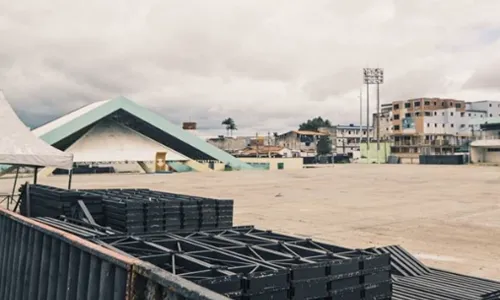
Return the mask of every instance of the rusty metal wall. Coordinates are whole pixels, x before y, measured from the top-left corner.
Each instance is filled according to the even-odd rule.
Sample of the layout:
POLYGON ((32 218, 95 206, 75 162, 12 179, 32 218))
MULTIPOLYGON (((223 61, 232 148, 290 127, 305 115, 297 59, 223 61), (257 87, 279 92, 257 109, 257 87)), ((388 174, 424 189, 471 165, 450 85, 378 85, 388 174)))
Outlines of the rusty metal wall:
POLYGON ((59 235, 45 228, 31 225, 3 214, 0 217, 0 299, 45 299, 64 300, 69 299, 82 300, 99 299, 121 300, 125 299, 129 267, 124 263, 78 244, 67 235, 59 235))
POLYGON ((12 212, 0 208, 0 299, 19 300, 74 300, 144 300, 177 299, 229 300, 227 298, 163 270, 149 263, 117 253, 70 234, 12 212))

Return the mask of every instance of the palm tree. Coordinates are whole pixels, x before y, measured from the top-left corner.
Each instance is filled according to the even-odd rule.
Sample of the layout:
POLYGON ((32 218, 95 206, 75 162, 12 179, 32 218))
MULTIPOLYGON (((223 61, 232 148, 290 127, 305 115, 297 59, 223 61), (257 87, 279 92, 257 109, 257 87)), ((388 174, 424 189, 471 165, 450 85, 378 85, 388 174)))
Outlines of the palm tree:
POLYGON ((229 126, 230 135, 232 138, 233 131, 238 130, 238 129, 235 123, 234 122, 233 120, 233 124, 232 122, 229 126))
POLYGON ((233 119, 229 117, 229 118, 224 119, 221 123, 223 126, 224 124, 227 134, 227 136, 232 136, 233 131, 238 129, 233 119))

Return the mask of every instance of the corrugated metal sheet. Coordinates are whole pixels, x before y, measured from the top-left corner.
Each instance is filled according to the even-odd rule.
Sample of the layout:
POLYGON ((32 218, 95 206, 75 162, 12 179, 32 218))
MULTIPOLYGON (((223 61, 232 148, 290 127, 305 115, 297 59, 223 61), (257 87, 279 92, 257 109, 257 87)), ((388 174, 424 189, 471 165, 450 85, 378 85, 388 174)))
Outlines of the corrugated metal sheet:
POLYGON ((126 286, 129 268, 126 263, 78 244, 68 234, 60 235, 56 234, 48 228, 36 226, 26 222, 22 222, 6 215, 0 215, 0 299, 67 299, 90 300, 109 299, 118 300, 125 299, 126 286))
POLYGON ((434 269, 431 269, 431 273, 424 275, 412 277, 403 277, 397 276, 397 280, 393 286, 393 300, 474 300, 495 299, 495 293, 500 292, 500 282, 496 282, 484 279, 477 278, 434 269))
POLYGON ((227 298, 160 269, 146 262, 111 251, 85 240, 20 215, 0 209, 0 299, 19 300, 29 299, 80 300, 181 299, 204 299, 227 300, 227 298))
POLYGON ((416 276, 428 274, 430 273, 430 270, 422 263, 412 255, 400 246, 393 245, 391 246, 382 247, 376 248, 372 248, 368 250, 374 253, 381 254, 385 253, 391 255, 391 265, 393 270, 393 274, 397 275, 406 276, 416 276))

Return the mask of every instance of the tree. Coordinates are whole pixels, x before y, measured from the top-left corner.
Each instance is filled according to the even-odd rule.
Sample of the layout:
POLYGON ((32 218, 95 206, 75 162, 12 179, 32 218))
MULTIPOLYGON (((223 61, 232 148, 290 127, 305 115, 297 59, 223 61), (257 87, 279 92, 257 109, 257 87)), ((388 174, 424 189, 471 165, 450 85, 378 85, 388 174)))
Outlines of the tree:
POLYGON ((232 136, 233 131, 238 129, 233 119, 229 117, 229 118, 224 119, 221 123, 223 126, 224 124, 227 134, 227 136, 232 136))
POLYGON ((229 125, 230 136, 232 137, 233 131, 238 130, 238 129, 235 123, 234 122, 229 125))
POLYGON ((319 138, 317 145, 317 151, 318 155, 323 155, 330 154, 332 151, 332 142, 328 135, 324 135, 319 138))
POLYGON ((319 116, 312 119, 310 119, 303 123, 299 125, 299 130, 318 131, 319 128, 324 127, 332 127, 331 123, 328 119, 324 119, 320 116, 319 116))

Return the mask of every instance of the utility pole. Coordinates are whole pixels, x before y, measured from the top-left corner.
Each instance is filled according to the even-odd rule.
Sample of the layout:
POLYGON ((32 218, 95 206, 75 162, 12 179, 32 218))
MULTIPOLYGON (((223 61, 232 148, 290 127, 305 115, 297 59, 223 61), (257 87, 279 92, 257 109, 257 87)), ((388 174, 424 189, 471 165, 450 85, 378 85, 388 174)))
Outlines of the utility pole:
POLYGON ((360 114, 359 127, 359 150, 361 154, 361 147, 363 134, 362 133, 362 88, 360 88, 359 103, 360 114))
POLYGON ((258 131, 256 134, 256 157, 259 157, 259 146, 258 131))
POLYGON ((369 109, 370 106, 369 101, 369 85, 368 83, 366 84, 367 90, 366 98, 367 100, 367 108, 366 106, 367 112, 366 129, 366 133, 367 141, 366 139, 367 149, 367 156, 368 154, 370 149, 369 136, 369 122, 370 118, 369 109))
POLYGON ((268 151, 268 157, 271 158, 270 146, 271 144, 270 136, 270 132, 268 130, 268 143, 267 147, 268 151))
POLYGON ((376 131, 377 139, 377 163, 380 163, 380 154, 379 156, 380 148, 380 107, 379 90, 379 86, 380 82, 378 80, 376 84, 377 92, 377 125, 376 123, 377 129, 377 133, 376 131))

